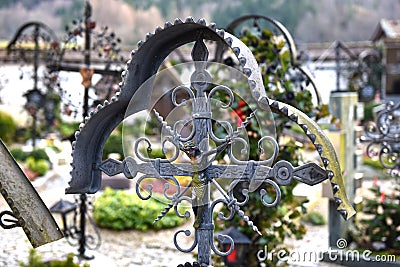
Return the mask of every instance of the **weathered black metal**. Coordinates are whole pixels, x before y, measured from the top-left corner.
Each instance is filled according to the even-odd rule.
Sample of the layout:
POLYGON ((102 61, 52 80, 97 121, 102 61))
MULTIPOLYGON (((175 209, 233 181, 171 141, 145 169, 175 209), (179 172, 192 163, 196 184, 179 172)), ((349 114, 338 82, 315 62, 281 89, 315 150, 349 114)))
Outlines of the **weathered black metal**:
POLYGON ((361 142, 368 143, 367 151, 368 156, 372 158, 379 158, 380 163, 387 169, 391 170, 392 174, 400 170, 400 103, 395 104, 392 102, 388 102, 388 103, 381 105, 379 109, 375 114, 375 121, 367 124, 365 128, 365 134, 360 138, 361 142))
POLYGON ((189 217, 190 213, 180 214, 177 208, 178 204, 183 201, 191 202, 195 206, 194 241, 190 248, 183 248, 177 244, 177 236, 183 232, 187 237, 191 234, 189 230, 181 230, 176 233, 174 239, 175 245, 180 251, 189 252, 198 246, 200 265, 205 266, 211 265, 211 250, 221 256, 229 254, 235 248, 231 237, 219 236, 231 244, 230 250, 224 252, 215 248, 212 213, 217 204, 221 203, 227 206, 230 211, 229 216, 219 215, 223 219, 230 219, 237 213, 253 230, 261 234, 251 220, 241 211, 240 206, 245 205, 248 200, 248 189, 242 192, 246 200, 240 203, 233 195, 232 189, 238 180, 259 180, 271 186, 275 192, 275 199, 271 204, 264 200, 265 191, 261 190, 262 201, 265 206, 269 207, 277 205, 280 199, 280 190, 278 184, 287 185, 294 179, 313 185, 329 177, 340 214, 347 219, 354 215, 354 211, 346 198, 339 164, 332 145, 318 125, 304 114, 293 107, 267 98, 257 63, 249 49, 236 37, 222 30, 217 30, 214 24, 207 25, 203 18, 196 22, 190 17, 183 21, 176 19, 173 23, 167 22, 164 28, 158 27, 154 33, 147 34, 146 40, 138 43, 139 49, 132 52, 132 57, 123 73, 123 80, 121 84, 121 92, 103 105, 99 105, 97 111, 90 115, 75 134, 77 140, 73 144, 72 178, 66 193, 95 193, 101 186, 101 171, 110 174, 122 173, 129 178, 133 178, 138 173, 144 173, 137 181, 136 192, 143 199, 148 199, 152 195, 143 196, 140 190, 140 185, 143 180, 149 177, 164 179, 176 185, 176 192, 171 196, 164 192, 166 197, 171 201, 156 220, 161 219, 170 208, 174 207, 178 217, 189 217), (254 114, 250 115, 236 131, 228 128, 226 138, 217 138, 210 127, 212 122, 209 102, 215 91, 221 90, 233 97, 232 90, 222 85, 206 92, 209 86, 209 74, 205 68, 204 60, 208 58, 208 52, 203 40, 212 40, 225 43, 234 53, 241 65, 240 69, 247 78, 251 97, 257 104, 259 110, 270 110, 288 118, 301 126, 320 154, 325 170, 317 165, 310 164, 294 168, 289 162, 278 162, 273 168, 266 166, 272 163, 278 149, 275 139, 268 136, 262 137, 258 143, 269 142, 273 148, 273 154, 268 160, 258 161, 243 161, 236 159, 231 150, 233 142, 242 142, 238 134, 249 122, 254 114), (102 152, 104 144, 110 134, 125 116, 147 109, 147 95, 143 95, 133 111, 127 110, 129 103, 142 84, 156 73, 166 56, 179 46, 195 41, 192 56, 195 66, 190 87, 179 86, 174 89, 172 102, 177 106, 176 92, 182 90, 191 97, 193 108, 192 120, 194 125, 192 133, 185 137, 180 136, 156 111, 156 116, 168 134, 163 144, 167 141, 173 144, 176 149, 174 157, 167 159, 150 159, 141 155, 138 148, 140 143, 146 143, 151 150, 151 141, 144 137, 137 139, 135 143, 135 155, 144 163, 138 163, 133 157, 126 157, 122 162, 110 159, 102 162, 102 152), (233 164, 224 166, 214 164, 208 159, 226 150, 233 164), (181 192, 179 182, 173 175, 183 175, 192 176, 192 181, 189 187, 181 192), (191 159, 191 163, 181 164, 171 164, 178 156, 181 150, 191 159), (231 180, 231 185, 227 193, 215 180, 219 177, 231 180), (222 194, 222 198, 211 201, 209 190, 211 184, 222 194), (215 149, 210 149, 204 140, 211 140, 217 144, 215 149), (192 189, 192 199, 184 195, 188 189, 192 189))

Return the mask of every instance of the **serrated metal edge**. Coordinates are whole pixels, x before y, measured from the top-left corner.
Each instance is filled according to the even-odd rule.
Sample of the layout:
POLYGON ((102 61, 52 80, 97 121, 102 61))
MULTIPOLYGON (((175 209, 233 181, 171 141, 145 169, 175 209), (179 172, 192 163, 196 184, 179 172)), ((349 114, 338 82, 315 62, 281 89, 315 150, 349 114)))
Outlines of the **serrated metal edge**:
MULTIPOLYGON (((326 171, 331 184, 335 202, 337 205, 337 211, 342 215, 345 220, 347 220, 352 217, 355 213, 354 209, 350 204, 345 194, 345 192, 341 192, 339 184, 343 186, 342 190, 344 190, 344 185, 343 181, 338 181, 342 178, 336 176, 333 170, 338 167, 332 166, 332 162, 329 161, 328 151, 325 148, 323 144, 319 143, 318 133, 314 133, 307 124, 307 122, 303 119, 307 116, 300 111, 284 103, 273 100, 270 99, 268 103, 270 108, 273 112, 284 116, 290 119, 301 127, 310 140, 317 149, 326 171), (341 197, 343 193, 345 197, 341 197)), ((339 164, 337 161, 335 164, 339 164)), ((320 135, 323 133, 319 133, 320 135)), ((340 173, 340 167, 339 170, 340 173)))

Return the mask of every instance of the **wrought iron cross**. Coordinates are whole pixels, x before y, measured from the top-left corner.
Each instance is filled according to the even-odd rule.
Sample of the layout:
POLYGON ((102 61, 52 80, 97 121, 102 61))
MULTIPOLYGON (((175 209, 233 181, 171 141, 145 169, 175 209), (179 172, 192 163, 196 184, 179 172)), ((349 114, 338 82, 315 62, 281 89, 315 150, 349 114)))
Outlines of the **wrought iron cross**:
POLYGON ((400 171, 400 103, 389 102, 381 106, 383 107, 375 113, 376 121, 374 122, 369 122, 365 128, 365 134, 361 138, 361 142, 368 143, 366 151, 369 157, 373 158, 378 157, 381 164, 386 168, 390 170, 393 176, 394 171, 400 171))
POLYGON ((227 216, 219 212, 219 219, 230 220, 237 213, 248 226, 261 235, 260 231, 240 208, 249 201, 249 189, 242 190, 245 200, 240 202, 234 196, 233 189, 237 183, 243 181, 265 183, 271 186, 275 192, 275 199, 271 202, 267 202, 264 197, 267 193, 264 189, 260 190, 262 203, 267 207, 274 207, 280 202, 281 196, 280 185, 289 185, 294 179, 312 186, 328 178, 325 170, 313 162, 297 167, 286 161, 280 161, 271 166, 278 152, 278 144, 272 136, 262 136, 258 142, 258 149, 263 155, 262 142, 268 142, 272 145, 271 158, 256 161, 252 160, 246 161, 236 158, 232 148, 235 143, 240 143, 246 145, 246 141, 239 135, 253 118, 256 111, 250 114, 235 131, 228 122, 218 122, 225 127, 227 134, 222 138, 213 133, 213 123, 211 103, 212 98, 218 91, 222 91, 228 95, 230 103, 219 105, 223 108, 229 108, 234 100, 234 95, 231 89, 222 85, 217 85, 211 89, 211 77, 207 70, 208 50, 201 38, 195 42, 192 52, 192 58, 195 63, 195 69, 191 77, 191 87, 179 86, 172 91, 172 101, 175 106, 187 105, 189 101, 184 99, 178 103, 177 94, 181 90, 189 96, 193 111, 191 118, 193 126, 189 135, 184 137, 179 132, 179 127, 183 122, 176 122, 172 128, 155 109, 154 112, 163 129, 167 133, 162 140, 163 152, 164 146, 167 142, 174 144, 175 150, 174 155, 167 159, 151 159, 144 156, 139 152, 140 143, 146 143, 149 151, 151 148, 151 141, 145 137, 137 139, 134 146, 135 155, 140 162, 133 157, 127 157, 122 161, 109 158, 101 163, 100 170, 111 176, 122 173, 128 178, 135 178, 138 173, 142 174, 136 183, 136 191, 139 197, 144 200, 149 199, 152 195, 151 186, 147 196, 142 195, 140 184, 147 178, 166 179, 164 194, 170 202, 155 220, 161 220, 172 207, 179 217, 189 217, 191 213, 180 214, 177 207, 183 200, 191 203, 195 216, 194 226, 195 231, 193 244, 188 248, 182 248, 178 243, 177 236, 183 232, 186 236, 192 235, 189 230, 181 230, 175 233, 174 242, 177 249, 183 252, 190 252, 198 245, 198 260, 200 264, 207 266, 211 264, 211 250, 222 257, 228 255, 234 250, 234 242, 230 236, 218 235, 218 239, 228 239, 230 246, 228 251, 221 251, 214 245, 214 227, 212 214, 219 203, 225 204, 231 213, 227 216), (213 163, 216 157, 225 151, 229 157, 231 164, 225 165, 213 163), (179 182, 174 176, 189 176, 193 178, 186 189, 182 189, 179 182), (178 159, 180 152, 184 152, 190 159, 191 163, 173 163, 178 159), (211 198, 211 186, 220 192, 221 197, 215 200, 211 198), (176 185, 176 192, 172 195, 167 194, 170 181, 176 185), (216 179, 229 180, 229 189, 225 190, 216 179), (185 194, 190 190, 192 194, 191 198, 185 194), (210 141, 216 144, 214 148, 210 147, 210 141))

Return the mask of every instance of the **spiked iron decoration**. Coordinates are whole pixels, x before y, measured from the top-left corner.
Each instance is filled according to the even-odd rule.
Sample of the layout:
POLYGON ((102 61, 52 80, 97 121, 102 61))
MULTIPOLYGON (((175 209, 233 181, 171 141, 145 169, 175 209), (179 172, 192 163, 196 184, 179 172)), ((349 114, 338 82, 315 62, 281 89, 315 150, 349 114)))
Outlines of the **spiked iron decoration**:
POLYGON ((148 33, 145 40, 138 43, 139 49, 132 52, 132 57, 123 73, 123 80, 120 93, 112 99, 111 103, 105 102, 89 117, 76 133, 77 139, 73 146, 72 178, 66 193, 94 193, 100 189, 102 171, 111 176, 122 172, 127 178, 134 178, 138 173, 142 174, 136 182, 136 190, 139 197, 145 200, 152 196, 151 187, 146 197, 140 190, 142 181, 150 177, 163 180, 176 186, 176 191, 172 196, 167 194, 167 185, 163 195, 171 201, 156 220, 161 220, 168 210, 174 208, 177 215, 181 217, 189 217, 191 213, 180 214, 177 207, 183 200, 191 203, 196 217, 194 225, 195 231, 193 244, 188 248, 182 248, 178 243, 177 236, 183 232, 187 237, 192 233, 187 230, 179 230, 174 237, 175 246, 181 251, 189 252, 198 247, 198 261, 203 266, 211 265, 211 250, 221 256, 230 254, 234 248, 234 241, 228 236, 218 236, 228 241, 231 245, 227 252, 216 249, 213 239, 214 229, 212 214, 218 204, 226 205, 230 213, 227 217, 220 212, 219 217, 228 220, 237 214, 255 231, 261 234, 259 230, 240 208, 247 203, 249 190, 243 190, 244 201, 240 202, 233 196, 233 187, 240 181, 259 181, 267 184, 273 189, 275 197, 272 202, 267 202, 264 197, 267 192, 261 189, 261 201, 267 207, 274 207, 279 203, 281 195, 279 185, 283 186, 291 183, 294 179, 311 185, 330 179, 338 209, 346 220, 355 214, 346 197, 340 167, 332 145, 318 125, 304 114, 293 107, 267 98, 264 89, 257 63, 249 49, 236 37, 221 30, 217 30, 214 24, 206 25, 204 18, 196 22, 190 16, 184 22, 177 18, 173 23, 167 22, 164 28, 158 27, 154 34, 148 33), (162 143, 170 142, 175 148, 174 156, 167 159, 151 159, 143 156, 139 150, 139 144, 146 144, 151 151, 151 141, 143 136, 134 142, 134 150, 136 158, 128 156, 122 161, 108 159, 102 162, 102 150, 105 142, 112 131, 123 120, 126 113, 132 114, 148 108, 147 95, 141 95, 133 110, 126 110, 133 96, 145 82, 157 72, 165 57, 178 47, 189 42, 196 42, 191 53, 195 68, 191 77, 190 86, 178 86, 173 90, 172 101, 175 106, 187 105, 189 101, 178 102, 177 95, 178 91, 183 91, 190 99, 192 106, 191 122, 193 126, 189 135, 185 137, 181 136, 175 124, 171 127, 159 113, 155 112, 157 118, 167 133, 164 137, 162 143), (272 151, 270 158, 257 161, 246 161, 236 158, 232 150, 233 143, 247 143, 239 134, 257 113, 270 110, 288 118, 300 125, 319 152, 325 169, 312 162, 298 167, 293 167, 289 162, 281 161, 270 167, 278 151, 278 145, 272 136, 264 136, 259 139, 258 147, 261 152, 262 143, 269 143, 272 151), (220 108, 228 108, 232 103, 234 97, 233 90, 223 85, 210 88, 210 73, 206 70, 208 51, 203 40, 211 40, 223 43, 231 49, 239 62, 241 71, 247 80, 252 98, 257 103, 257 108, 235 131, 227 125, 225 138, 214 135, 211 103, 212 97, 218 92, 223 91, 230 100, 228 104, 222 104, 220 108), (214 164, 214 159, 224 151, 229 155, 231 165, 214 164), (182 190, 176 176, 191 176, 192 180, 188 187, 182 190), (174 163, 181 151, 190 158, 191 163, 174 163), (221 198, 211 200, 210 191, 211 186, 221 194, 221 198), (217 178, 228 181, 229 185, 226 191, 217 178), (189 190, 193 191, 191 198, 186 194, 189 190), (215 143, 215 148, 209 147, 209 142, 215 143))
POLYGON ((368 143, 366 151, 369 157, 374 158, 379 158, 380 163, 387 169, 391 170, 392 174, 396 171, 400 171, 400 103, 394 104, 393 102, 389 102, 381 106, 383 107, 375 113, 376 121, 374 122, 369 122, 365 128, 365 135, 360 138, 361 142, 368 143))

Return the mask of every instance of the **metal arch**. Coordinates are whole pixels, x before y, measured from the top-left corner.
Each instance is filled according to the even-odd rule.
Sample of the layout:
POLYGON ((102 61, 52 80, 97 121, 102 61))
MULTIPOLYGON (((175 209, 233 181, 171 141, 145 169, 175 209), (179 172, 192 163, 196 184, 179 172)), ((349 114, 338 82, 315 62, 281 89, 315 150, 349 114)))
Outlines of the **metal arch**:
POLYGON ((229 24, 226 28, 228 32, 234 34, 234 29, 244 22, 248 20, 254 19, 255 20, 259 19, 263 19, 269 22, 279 29, 283 35, 284 38, 289 47, 291 58, 291 62, 293 66, 297 66, 298 65, 297 60, 297 52, 296 48, 295 43, 291 35, 284 25, 282 24, 278 21, 269 17, 263 15, 253 14, 248 14, 250 15, 245 15, 236 19, 229 24))
MULTIPOLYGON (((167 22, 164 28, 158 27, 154 33, 147 34, 146 40, 138 43, 139 49, 132 52, 132 56, 123 75, 120 94, 112 99, 111 103, 106 102, 98 107, 98 111, 91 115, 76 133, 77 139, 73 146, 72 178, 66 191, 68 193, 94 193, 100 188, 101 178, 102 151, 105 142, 112 131, 123 119, 129 102, 131 98, 141 85, 155 73, 167 55, 175 49, 183 44, 198 40, 199 36, 203 39, 221 41, 231 48, 241 65, 243 73, 248 77, 251 92, 253 97, 258 100, 259 107, 270 108, 274 112, 285 116, 300 125, 310 139, 315 145, 320 155, 331 183, 338 209, 346 220, 356 213, 347 199, 344 188, 344 184, 337 158, 331 143, 316 123, 299 110, 286 104, 268 99, 266 95, 257 63, 249 48, 234 36, 222 30, 217 30, 214 24, 207 25, 203 19, 196 22, 190 17, 184 22, 178 19, 173 23, 167 22)), ((147 108, 138 105, 136 112, 147 108)))
MULTIPOLYGON (((291 65, 295 68, 299 70, 302 74, 306 76, 314 91, 318 106, 321 102, 321 96, 319 92, 314 79, 310 73, 299 65, 299 63, 297 60, 297 51, 295 43, 293 38, 285 26, 278 21, 272 18, 263 15, 253 14, 248 14, 250 15, 245 15, 236 19, 229 24, 226 28, 228 32, 234 34, 234 29, 244 22, 248 20, 256 20, 261 19, 265 20, 269 22, 277 28, 282 34, 285 40, 290 52, 290 57, 291 65)), ((221 44, 217 44, 215 55, 215 61, 221 61, 224 48, 221 44)))
POLYGON ((35 21, 31 21, 33 22, 28 22, 22 25, 17 31, 10 42, 8 44, 6 48, 7 53, 10 53, 12 48, 16 43, 23 32, 27 29, 31 27, 38 27, 38 29, 44 29, 54 41, 58 42, 58 39, 55 33, 50 27, 45 24, 41 22, 35 21))

